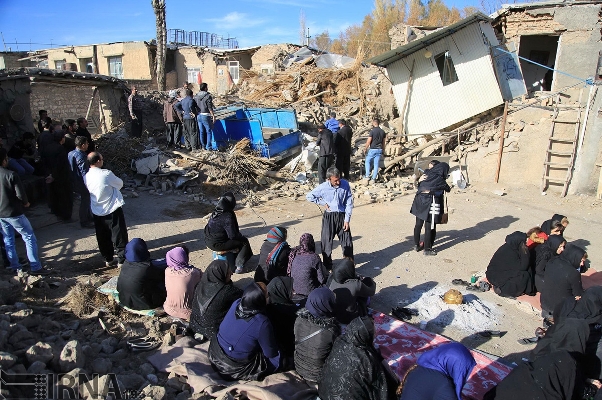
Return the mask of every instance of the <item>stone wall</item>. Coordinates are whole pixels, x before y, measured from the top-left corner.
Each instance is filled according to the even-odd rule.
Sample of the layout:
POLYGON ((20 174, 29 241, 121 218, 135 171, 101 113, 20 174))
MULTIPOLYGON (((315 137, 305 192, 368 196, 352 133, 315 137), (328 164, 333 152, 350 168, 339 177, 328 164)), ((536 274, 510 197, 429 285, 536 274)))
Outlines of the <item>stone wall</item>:
POLYGON ((22 79, 13 79, 0 81, 0 136, 5 137, 9 146, 15 141, 19 139, 24 132, 33 132, 33 121, 31 116, 30 101, 30 82, 28 78, 22 79), (13 113, 17 111, 23 111, 22 118, 18 117, 11 117, 11 110, 14 106, 13 113), (17 122, 14 118, 20 119, 17 122))
MULTIPOLYGON (((54 120, 63 122, 67 119, 75 119, 86 116, 87 110, 94 90, 92 86, 78 86, 48 83, 33 83, 31 94, 31 116, 36 127, 39 119, 38 110, 43 109, 48 111, 48 115, 54 120)), ((93 135, 112 129, 125 119, 127 103, 123 91, 109 86, 100 86, 92 104, 88 120, 89 124, 88 128, 93 135), (103 102, 101 115, 100 98, 103 102)))

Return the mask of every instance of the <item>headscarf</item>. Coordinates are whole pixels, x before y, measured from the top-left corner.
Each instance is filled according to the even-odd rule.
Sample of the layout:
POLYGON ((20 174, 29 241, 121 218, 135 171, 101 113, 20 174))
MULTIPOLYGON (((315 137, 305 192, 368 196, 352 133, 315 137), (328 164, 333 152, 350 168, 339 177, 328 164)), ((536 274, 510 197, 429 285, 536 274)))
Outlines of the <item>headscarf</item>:
POLYGON ((269 267, 273 267, 281 251, 287 244, 286 240, 287 236, 287 230, 283 227, 272 227, 268 233, 266 240, 271 243, 274 243, 275 245, 271 252, 268 255, 266 259, 266 265, 269 267))
POLYGON ((552 227, 552 225, 556 222, 561 223, 561 221, 565 218, 567 218, 563 215, 559 214, 554 214, 551 219, 544 221, 541 226, 541 230, 547 234, 548 235, 550 235, 552 227))
POLYGON ((244 290, 241 300, 236 309, 235 314, 237 319, 243 318, 247 321, 257 314, 264 312, 267 304, 266 297, 264 289, 265 285, 261 283, 250 283, 244 290))
POLYGON ((267 286, 267 289, 270 296, 270 302, 276 304, 294 304, 291 299, 293 290, 293 278, 289 277, 284 277, 278 276, 273 278, 267 286))
POLYGON ((333 267, 333 272, 332 276, 335 281, 340 284, 344 284, 347 280, 356 279, 355 266, 353 261, 347 258, 345 258, 342 260, 333 267))
POLYGON ((577 353, 584 354, 587 340, 590 334, 589 324, 585 320, 577 319, 567 318, 549 328, 544 337, 540 339, 532 353, 533 358, 536 359, 551 353, 562 350, 572 353, 577 353))
POLYGON ((450 168, 448 164, 444 162, 437 163, 431 168, 424 171, 424 175, 426 175, 426 179, 419 183, 419 191, 430 190, 445 190, 447 186, 446 180, 449 173, 450 168))
POLYGON ((222 287, 231 282, 228 277, 230 268, 226 260, 215 260, 210 263, 205 271, 202 275, 201 280, 199 284, 201 292, 201 298, 206 301, 212 298, 222 287))
POLYGON ((312 290, 308 297, 305 307, 315 318, 327 318, 334 317, 336 310, 336 295, 328 288, 322 287, 312 290))
POLYGON ((559 235, 552 235, 548 237, 547 242, 546 240, 547 245, 552 252, 553 254, 557 254, 558 249, 562 243, 566 242, 566 240, 563 236, 559 235))
POLYGON ((594 286, 585 290, 579 301, 569 297, 563 304, 558 314, 553 317, 556 322, 562 321, 565 318, 570 318, 584 320, 589 324, 600 323, 602 320, 602 286, 594 286))
POLYGON ((176 247, 166 253, 166 262, 169 267, 176 271, 187 268, 191 268, 188 263, 189 261, 189 256, 185 249, 181 247, 176 247))
POLYGON ((219 200, 211 216, 212 219, 220 215, 225 212, 233 212, 236 205, 236 200, 232 192, 226 192, 219 200))
POLYGON ((315 253, 315 242, 313 236, 309 233, 304 233, 300 238, 299 244, 300 245, 290 250, 287 273, 290 277, 292 263, 294 259, 297 255, 310 254, 315 253))
POLYGON ((566 262, 576 269, 579 269, 583 256, 587 253, 584 249, 572 244, 567 244, 564 249, 563 253, 561 253, 559 257, 566 262))
POLYGON ((423 353, 417 360, 417 365, 437 371, 449 377, 454 383, 456 393, 458 400, 461 400, 461 395, 462 389, 476 364, 476 361, 468 349, 460 343, 447 343, 427 352, 423 353))
POLYGON ((144 240, 139 238, 135 238, 128 242, 125 248, 125 259, 130 262, 142 262, 150 260, 150 254, 147 246, 144 240))

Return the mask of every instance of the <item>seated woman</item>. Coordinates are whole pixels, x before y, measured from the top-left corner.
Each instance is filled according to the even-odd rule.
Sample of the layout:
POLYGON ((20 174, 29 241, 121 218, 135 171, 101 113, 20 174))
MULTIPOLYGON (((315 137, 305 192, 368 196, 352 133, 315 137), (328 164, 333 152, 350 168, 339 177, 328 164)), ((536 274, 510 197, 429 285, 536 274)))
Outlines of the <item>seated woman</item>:
POLYGON ((195 288, 201 279, 202 272, 198 269, 188 264, 189 260, 189 252, 187 248, 183 247, 177 247, 167 252, 166 257, 166 262, 168 267, 165 271, 165 284, 167 293, 167 297, 163 306, 166 313, 173 317, 179 318, 189 321, 192 310, 192 304, 195 288))
POLYGON ((295 342, 294 329, 297 313, 303 306, 305 298, 302 303, 296 303, 292 300, 293 290, 293 279, 289 277, 276 277, 268 284, 267 288, 269 295, 269 303, 267 306, 267 315, 273 327, 278 346, 281 356, 280 370, 283 371, 294 369, 294 363, 293 359, 295 347, 295 342))
POLYGON ((276 371, 279 366, 280 356, 272 325, 265 313, 268 296, 267 289, 263 283, 252 283, 245 288, 242 298, 234 302, 220 326, 217 336, 211 339, 208 354, 211 364, 221 377, 228 380, 261 380, 266 376, 276 371))
POLYGON ((462 400, 461 392, 471 372, 476 365, 476 361, 468 349, 460 343, 448 343, 426 352, 419 357, 415 365, 408 370, 396 394, 401 395, 400 400, 462 400))
POLYGON ((572 298, 578 299, 582 295, 584 291, 581 280, 581 269, 584 265, 587 255, 584 249, 568 243, 559 257, 555 257, 549 260, 545 267, 544 278, 545 283, 541 295, 542 316, 546 317, 551 316, 557 306, 559 306, 565 299, 572 298))
POLYGON ((287 274, 293 278, 293 289, 295 294, 307 297, 313 290, 326 284, 328 277, 328 272, 324 266, 320 258, 315 252, 315 242, 313 237, 310 233, 305 233, 300 237, 299 245, 290 251, 287 274))
POLYGON ((119 300, 122 305, 135 310, 146 310, 161 307, 165 301, 167 293, 165 287, 165 270, 152 264, 147 246, 144 240, 138 238, 134 238, 125 246, 125 261, 120 271, 117 287, 119 294, 119 300))
POLYGON ((336 299, 334 294, 330 289, 323 287, 312 291, 308 297, 304 308, 298 312, 298 317, 295 322, 294 331, 296 343, 294 355, 295 369, 307 382, 317 383, 320 379, 323 366, 332 348, 334 341, 341 333, 340 327, 335 317, 336 309, 336 299))
MULTIPOLYGON (((585 347, 585 374, 591 378, 602 379, 602 332, 600 328, 602 321, 602 286, 594 286, 586 289, 579 300, 572 298, 565 299, 563 303, 554 310, 554 324, 546 333, 544 339, 548 337, 548 333, 558 329, 557 326, 564 325, 565 321, 569 321, 568 326, 579 326, 574 320, 583 322, 587 326, 589 335, 585 347)), ((541 339, 536 349, 543 340, 541 339)))
POLYGON ((219 200, 204 230, 205 238, 205 242, 208 248, 214 251, 219 252, 236 251, 237 255, 235 263, 236 269, 235 273, 243 273, 244 264, 251 258, 253 254, 248 239, 240 233, 236 215, 234 211, 236 204, 236 200, 232 192, 226 192, 219 200))
POLYGON ((569 223, 568 219, 566 216, 559 214, 554 214, 551 219, 544 221, 541 226, 542 231, 549 236, 552 235, 563 235, 564 230, 565 230, 569 223))
POLYGON ((336 316, 338 321, 343 324, 347 324, 356 317, 367 315, 368 311, 367 306, 368 302, 368 298, 374 295, 376 290, 376 284, 371 278, 367 277, 363 278, 355 274, 355 266, 353 260, 345 258, 334 266, 332 274, 329 280, 329 287, 335 294, 337 301, 337 312, 336 316))
POLYGON ((487 280, 494 286, 495 293, 503 297, 516 297, 524 294, 531 295, 535 295, 533 267, 530 264, 530 253, 526 244, 527 234, 517 231, 506 237, 505 242, 494 254, 487 268, 486 273, 487 280))
POLYGON ((260 250, 259 263, 255 272, 254 281, 259 282, 263 282, 267 284, 276 276, 286 276, 287 272, 288 260, 290 252, 290 247, 286 241, 287 237, 287 230, 283 227, 272 227, 268 233, 266 238, 260 250))
POLYGON ((374 347, 373 343, 375 328, 372 319, 366 316, 357 318, 350 322, 344 334, 336 339, 332 349, 324 365, 318 387, 319 397, 324 400, 337 399, 362 400, 387 400, 395 398, 395 392, 399 382, 383 364, 383 358, 378 350, 374 347))
POLYGON ((500 383, 485 394, 484 400, 505 400, 532 399, 551 400, 564 399, 569 400, 574 399, 593 398, 583 396, 586 388, 586 380, 581 373, 579 363, 575 357, 579 358, 578 354, 569 352, 565 350, 561 350, 546 355, 531 362, 522 363, 511 371, 500 383))
POLYGON ((535 256, 535 283, 537 291, 541 292, 543 290, 545 269, 549 260, 561 254, 563 251, 567 241, 560 235, 550 235, 545 243, 544 243, 534 248, 535 256))
POLYGON ((232 284, 231 278, 232 272, 227 262, 223 260, 214 260, 209 265, 203 274, 200 282, 196 287, 192 304, 192 313, 190 319, 190 328, 196 333, 195 337, 201 340, 209 339, 216 335, 220 325, 234 301, 241 298, 243 291, 232 284))
POLYGON ((34 172, 34 166, 26 159, 29 158, 33 162, 35 152, 35 148, 33 144, 34 136, 31 132, 25 132, 23 135, 21 140, 15 142, 8 152, 9 162, 8 169, 15 171, 20 175, 32 175, 34 172))

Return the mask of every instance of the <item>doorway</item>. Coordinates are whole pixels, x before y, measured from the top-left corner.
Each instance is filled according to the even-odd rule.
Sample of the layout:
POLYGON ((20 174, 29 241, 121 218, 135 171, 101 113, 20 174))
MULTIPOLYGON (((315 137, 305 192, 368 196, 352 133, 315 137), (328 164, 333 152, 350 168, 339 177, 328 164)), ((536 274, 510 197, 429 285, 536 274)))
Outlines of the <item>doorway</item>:
MULTIPOLYGON (((560 36, 556 35, 525 35, 520 37, 519 56, 554 69, 558 50, 559 40, 560 36)), ((526 87, 530 95, 537 91, 550 91, 554 89, 555 76, 555 72, 540 66, 521 59, 520 62, 526 87)))

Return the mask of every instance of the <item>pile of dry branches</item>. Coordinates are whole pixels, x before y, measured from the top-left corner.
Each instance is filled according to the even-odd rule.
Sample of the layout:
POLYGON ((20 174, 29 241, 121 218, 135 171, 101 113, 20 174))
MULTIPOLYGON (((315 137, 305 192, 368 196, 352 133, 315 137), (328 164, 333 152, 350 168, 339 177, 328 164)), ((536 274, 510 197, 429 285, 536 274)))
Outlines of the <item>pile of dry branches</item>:
POLYGON ((221 159, 219 163, 223 165, 219 178, 225 183, 242 189, 247 188, 251 184, 258 181, 258 177, 264 175, 264 172, 273 168, 274 164, 269 160, 260 156, 258 153, 250 149, 250 140, 245 138, 233 145, 229 150, 224 153, 218 153, 221 159))
POLYGON ((134 158, 145 148, 142 144, 142 138, 135 138, 123 133, 108 133, 95 140, 96 146, 96 151, 99 151, 103 156, 105 168, 110 168, 118 177, 125 173, 131 173, 130 165, 132 158, 134 158))
POLYGON ((105 308, 111 310, 115 308, 116 304, 110 300, 108 296, 98 292, 94 286, 90 284, 86 284, 79 282, 68 292, 66 299, 66 303, 71 310, 76 316, 81 318, 101 308, 105 308))

